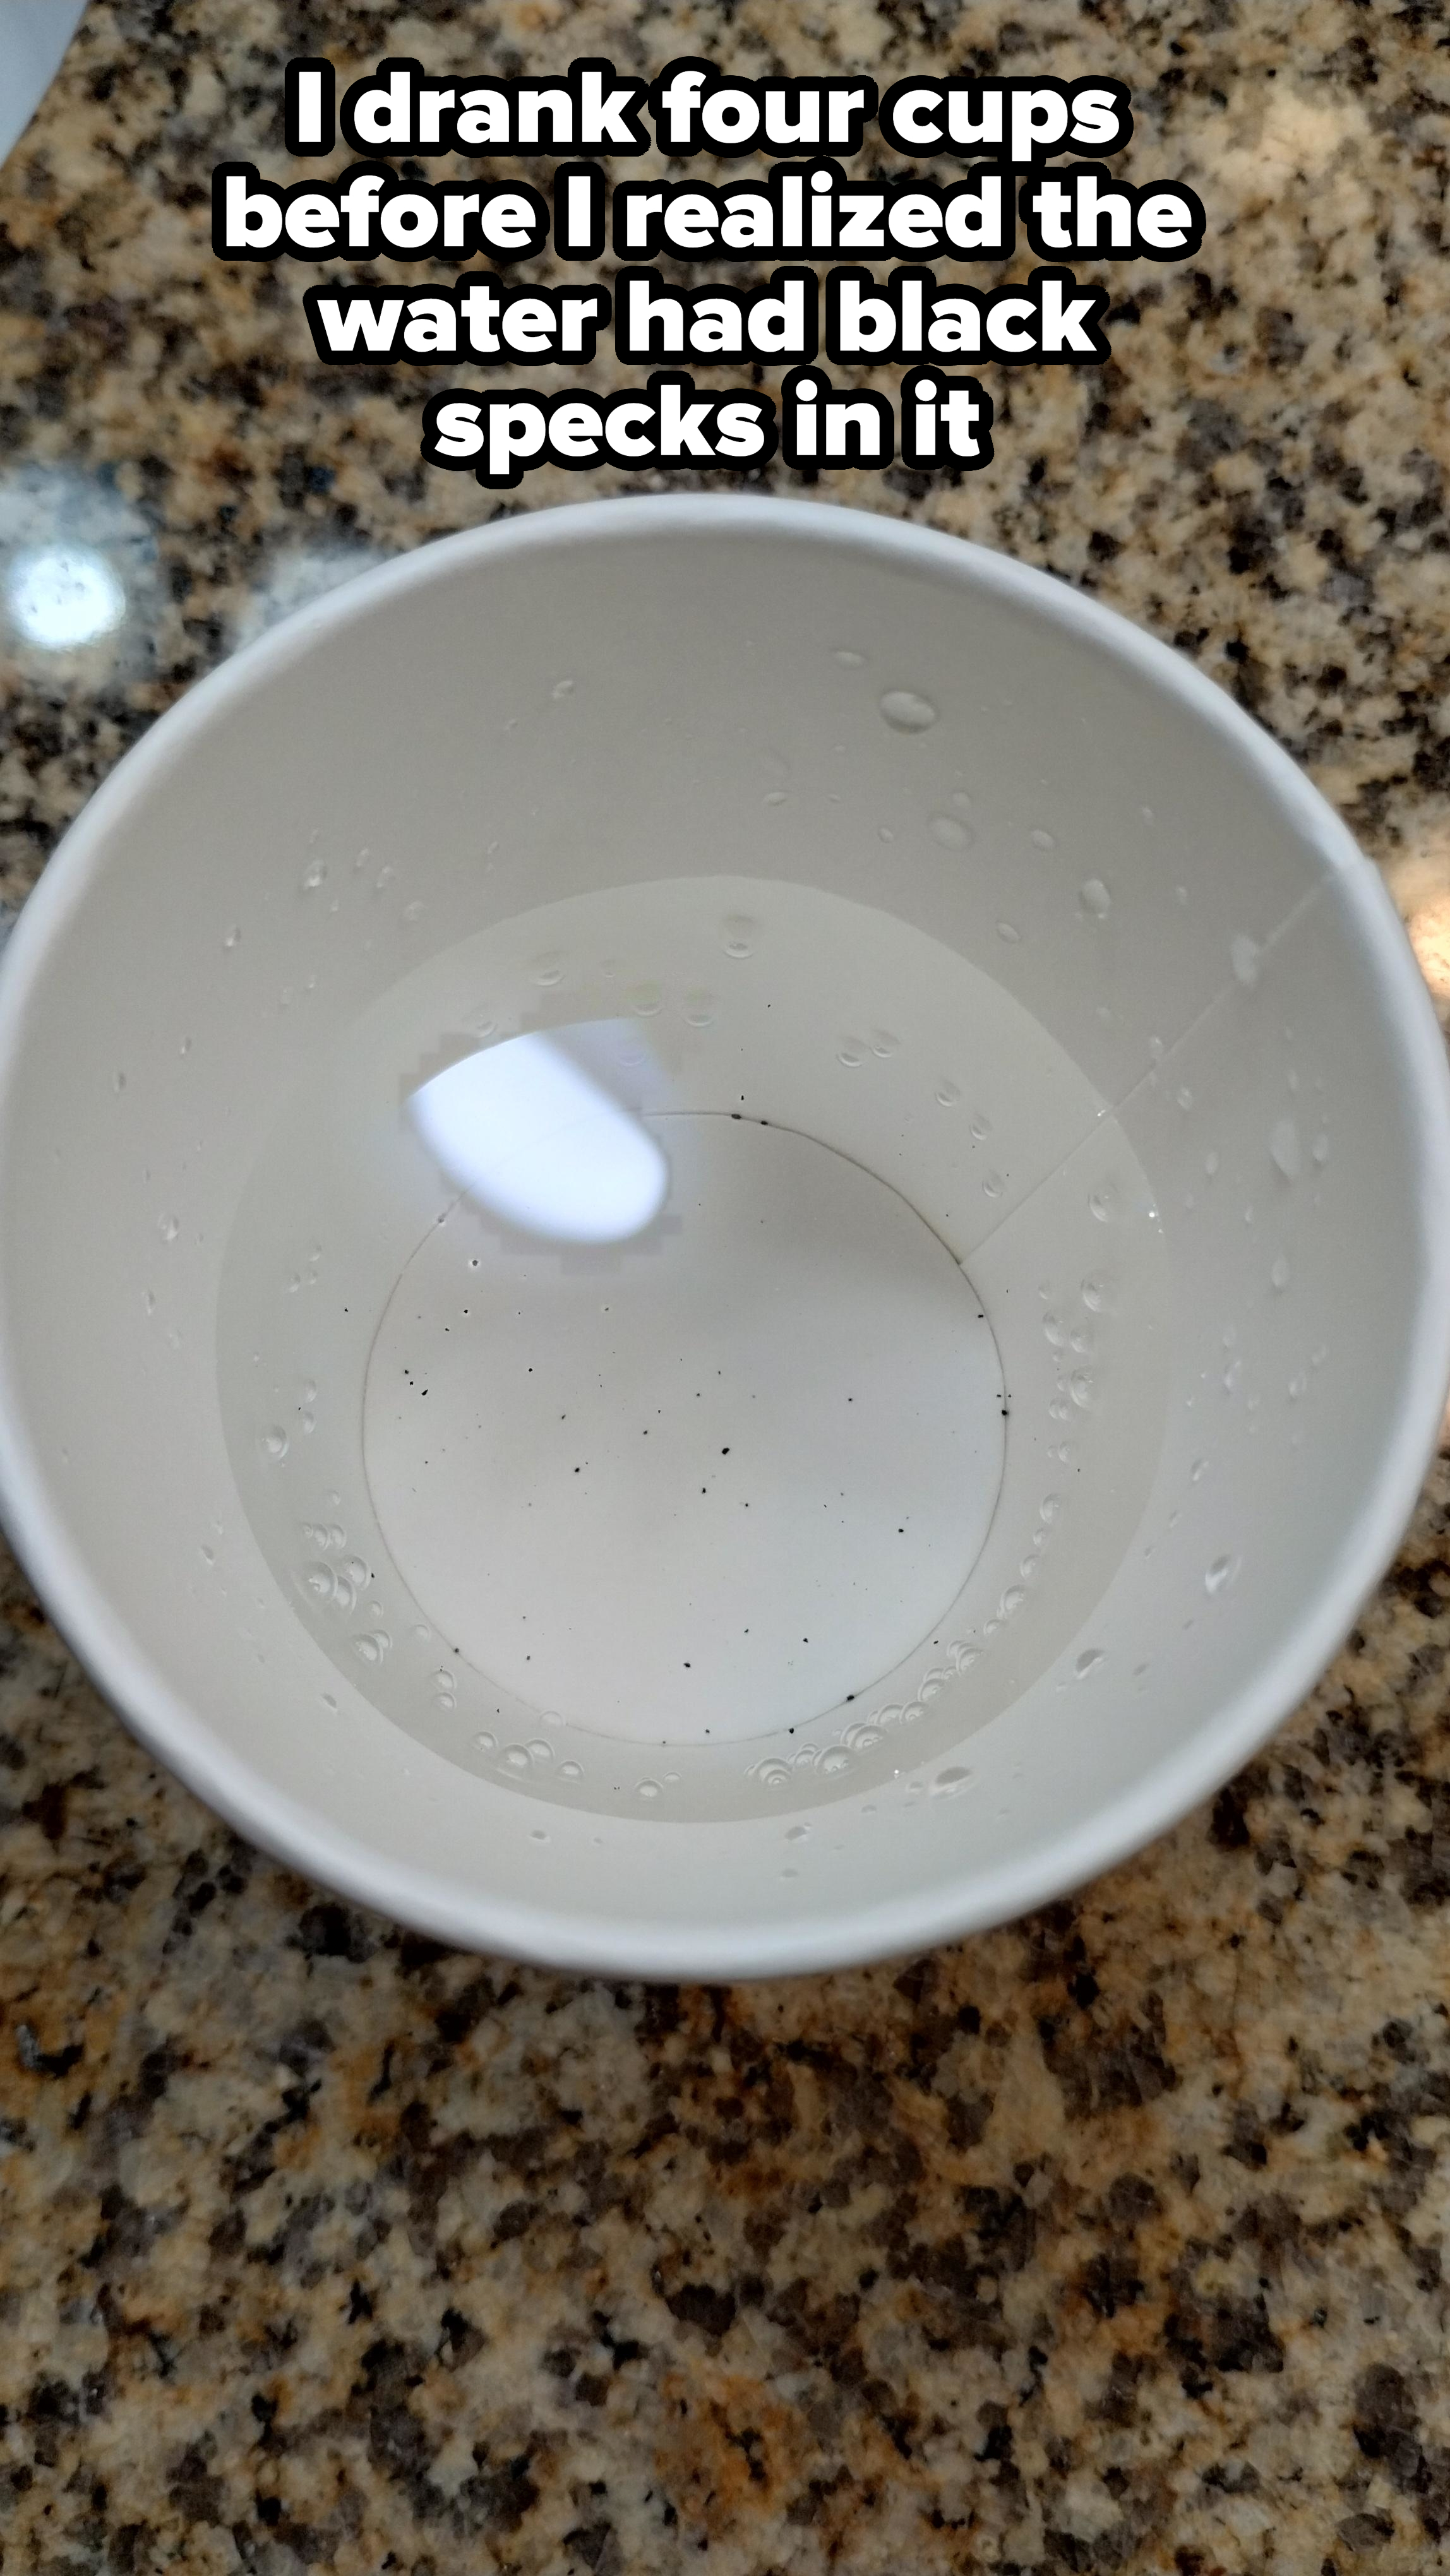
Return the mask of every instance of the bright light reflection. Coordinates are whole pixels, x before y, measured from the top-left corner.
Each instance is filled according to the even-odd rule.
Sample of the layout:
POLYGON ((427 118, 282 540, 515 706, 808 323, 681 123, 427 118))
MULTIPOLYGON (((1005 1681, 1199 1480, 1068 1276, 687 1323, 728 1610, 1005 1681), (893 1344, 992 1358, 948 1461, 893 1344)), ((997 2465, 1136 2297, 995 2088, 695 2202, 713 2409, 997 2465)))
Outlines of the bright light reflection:
POLYGON ((106 557, 94 548, 78 545, 48 545, 21 550, 12 560, 5 579, 6 604, 13 624, 23 639, 46 650, 62 651, 90 644, 114 630, 123 620, 126 608, 126 590, 106 557))
MULTIPOLYGON (((637 1234, 658 1214, 668 1190, 669 1168, 662 1150, 641 1123, 553 1034, 530 1032, 477 1052, 441 1072, 414 1093, 408 1107, 421 1139, 454 1183, 494 1213, 528 1232, 581 1245, 618 1242, 637 1234)), ((639 1060, 638 1031, 625 1024, 594 1024, 590 1038, 623 1031, 622 1061, 639 1060)))

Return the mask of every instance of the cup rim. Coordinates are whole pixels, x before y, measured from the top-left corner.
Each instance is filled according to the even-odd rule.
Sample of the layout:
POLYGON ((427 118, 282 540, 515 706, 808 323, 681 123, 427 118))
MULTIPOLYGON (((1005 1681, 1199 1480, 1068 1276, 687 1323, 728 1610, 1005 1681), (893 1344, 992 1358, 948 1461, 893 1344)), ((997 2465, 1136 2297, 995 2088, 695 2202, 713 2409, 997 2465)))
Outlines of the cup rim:
POLYGON ((905 1897, 829 1911, 789 1927, 684 1926, 503 1899, 401 1862, 294 1798, 212 1733, 169 1682, 94 1577, 51 1501, 41 1459, 23 1426, 19 1358, 0 1312, 0 1519, 54 1622, 105 1697, 147 1749, 240 1834, 301 1875, 452 1946, 571 1971, 662 1979, 744 1979, 840 1968, 926 1949, 1014 1919, 1108 1871, 1181 1820, 1258 1750, 1318 1681, 1398 1549, 1433 1456, 1450 1376, 1450 1088, 1450 1063, 1427 989, 1380 875, 1325 799, 1273 738, 1203 672, 1124 616, 1036 567, 954 535, 827 500, 697 493, 623 496, 547 507, 421 545, 294 612, 191 687, 119 761, 66 832, 18 917, 0 973, 0 1103, 8 1092, 49 957, 104 866, 113 829, 228 705, 389 601, 473 564, 543 547, 644 537, 765 532, 905 564, 1020 604, 1137 672, 1227 739, 1269 796, 1296 819, 1334 874, 1380 988, 1420 1149, 1425 1256, 1402 1400, 1327 1579, 1303 1606, 1274 1654, 1196 1735, 1075 1827, 968 1879, 941 1878, 905 1897))

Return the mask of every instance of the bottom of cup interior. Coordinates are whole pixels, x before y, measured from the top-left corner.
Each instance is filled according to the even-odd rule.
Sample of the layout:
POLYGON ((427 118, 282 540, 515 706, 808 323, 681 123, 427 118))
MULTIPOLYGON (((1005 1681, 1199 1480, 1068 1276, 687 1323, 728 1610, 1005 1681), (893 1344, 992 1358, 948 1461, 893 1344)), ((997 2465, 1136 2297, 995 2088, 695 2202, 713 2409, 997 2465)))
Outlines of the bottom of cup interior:
POLYGON ((893 916, 803 886, 716 878, 618 888, 541 908, 426 962, 348 1030, 281 1119, 251 1178, 224 1265, 218 1365, 230 1451, 249 1519, 287 1600, 342 1677, 407 1732, 464 1769, 557 1804, 694 1819, 744 1817, 847 1794, 954 1747, 1016 1699, 1062 1650, 1112 1576, 1144 1507, 1162 1435, 1166 1260, 1153 1196, 1119 1123, 1046 1029, 977 967, 893 916))

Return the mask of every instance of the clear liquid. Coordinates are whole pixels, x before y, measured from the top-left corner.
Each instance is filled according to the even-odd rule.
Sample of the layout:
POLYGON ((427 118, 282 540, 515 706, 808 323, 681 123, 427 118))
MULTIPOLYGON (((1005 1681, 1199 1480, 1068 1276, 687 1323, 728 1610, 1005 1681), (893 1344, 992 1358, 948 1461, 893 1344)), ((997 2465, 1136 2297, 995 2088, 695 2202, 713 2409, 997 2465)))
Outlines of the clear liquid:
POLYGON ((227 1256, 220 1316, 220 1384, 238 1482, 264 1552, 306 1626, 356 1690, 452 1759, 585 1803, 637 1799, 723 1811, 864 1777, 890 1758, 896 1736, 1019 1688, 1024 1655, 1041 1665, 1145 1493, 1158 1430, 1151 1370, 1134 1400, 1102 1352, 1156 1285, 1162 1250, 1146 1186, 1100 1098, 1046 1032, 990 977, 895 917, 802 886, 715 877, 617 888, 501 924, 415 968, 318 1063, 253 1173, 227 1256), (1073 1320, 1056 1345, 1044 1338, 1039 1291, 1073 1320), (1080 1514, 1076 1490, 1101 1460, 1102 1489, 1080 1514))

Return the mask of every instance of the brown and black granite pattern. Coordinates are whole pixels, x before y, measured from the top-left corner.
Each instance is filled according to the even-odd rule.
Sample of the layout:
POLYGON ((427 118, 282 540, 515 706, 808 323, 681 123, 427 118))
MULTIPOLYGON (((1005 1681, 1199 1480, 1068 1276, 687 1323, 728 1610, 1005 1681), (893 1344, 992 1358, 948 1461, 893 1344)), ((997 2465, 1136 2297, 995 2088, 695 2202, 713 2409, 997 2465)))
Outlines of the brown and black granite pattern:
MULTIPOLYGON (((1071 1905, 908 1967, 730 1992, 618 1989, 446 1955, 297 1883, 240 1845, 132 1748, 12 1576, 0 1643, 0 2568, 504 2576, 795 2576, 1161 2570, 1172 2576, 1397 2576, 1450 2565, 1450 2398, 1442 2260, 1450 2159, 1450 1467, 1441 1463, 1396 1569, 1313 1700, 1211 1809, 1071 1905)), ((125 627, 96 647, 0 665, 0 896, 22 900, 59 830, 131 739, 242 635, 345 571, 500 507, 416 458, 422 376, 318 367, 299 312, 305 270, 216 266, 206 249, 209 165, 239 155, 282 177, 276 94, 286 53, 325 48, 345 71, 409 50, 439 69, 548 70, 578 52, 649 70, 687 50, 738 68, 1105 70, 1131 83, 1140 122, 1129 173, 1188 176, 1209 206, 1205 248, 1186 268, 1115 267, 1112 363, 1088 373, 988 373, 999 407, 995 465, 961 481, 837 476, 819 490, 1003 545, 1122 607, 1199 660, 1301 758, 1385 865, 1441 1003, 1450 1003, 1450 728, 1446 602, 1450 317, 1441 227, 1450 123, 1450 10, 1346 0, 835 0, 483 0, 347 7, 334 0, 94 0, 60 81, 0 178, 0 551, 59 530, 106 550, 131 600, 125 627)), ((522 506, 577 496, 578 479, 536 477, 522 506)))

